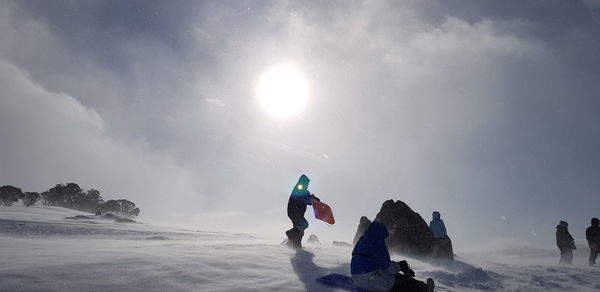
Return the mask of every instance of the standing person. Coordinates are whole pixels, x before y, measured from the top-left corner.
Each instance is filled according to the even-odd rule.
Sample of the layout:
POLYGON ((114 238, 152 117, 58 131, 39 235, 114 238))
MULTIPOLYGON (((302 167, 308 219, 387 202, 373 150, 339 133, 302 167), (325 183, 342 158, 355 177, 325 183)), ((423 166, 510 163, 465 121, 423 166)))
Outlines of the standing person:
POLYGON ((559 225, 555 228, 557 229, 556 234, 556 240, 558 248, 559 248, 561 257, 559 263, 562 264, 572 264, 573 256, 572 250, 576 249, 573 237, 571 235, 568 230, 568 223, 564 221, 560 221, 559 225))
POLYGON ((395 262, 390 260, 390 256, 384 239, 389 235, 386 227, 381 222, 373 221, 365 231, 363 236, 357 242, 352 252, 351 269, 353 284, 357 290, 362 289, 369 291, 388 291, 401 292, 405 291, 420 292, 428 292, 433 291, 435 285, 431 278, 427 279, 427 284, 418 280, 414 279, 415 274, 406 261, 395 262))
POLYGON ((308 187, 310 180, 307 176, 303 174, 300 177, 297 183, 294 187, 288 200, 287 211, 288 216, 292 222, 293 226, 290 230, 286 231, 286 234, 293 247, 299 248, 302 247, 301 242, 305 229, 309 226, 308 222, 304 216, 307 206, 308 205, 312 205, 312 199, 319 201, 319 199, 308 191, 308 187))
POLYGON ((432 214, 433 219, 430 223, 430 228, 435 238, 442 238, 447 237, 447 233, 446 228, 444 222, 441 218, 440 212, 436 211, 435 210, 432 214))
POLYGON ((596 260, 600 252, 600 220, 597 218, 591 218, 591 226, 586 229, 586 238, 588 242, 590 248, 589 265, 596 265, 596 260))

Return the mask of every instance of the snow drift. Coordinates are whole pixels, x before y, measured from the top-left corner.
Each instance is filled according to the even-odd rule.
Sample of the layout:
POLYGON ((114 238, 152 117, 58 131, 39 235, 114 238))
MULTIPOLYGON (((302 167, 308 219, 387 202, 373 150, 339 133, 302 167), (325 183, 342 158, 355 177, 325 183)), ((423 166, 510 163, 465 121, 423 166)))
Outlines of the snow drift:
MULTIPOLYGON (((272 239, 243 234, 159 227, 146 224, 124 224, 85 213, 57 207, 9 207, 0 209, 0 291, 308 291, 335 291, 316 282, 316 278, 331 273, 349 274, 350 247, 327 244, 307 244, 303 250, 293 250, 279 244, 284 235, 272 239), (84 215, 80 220, 64 219, 84 215)), ((458 256, 456 262, 430 262, 407 258, 420 280, 431 276, 437 283, 436 291, 597 291, 600 287, 600 268, 585 266, 586 259, 576 258, 576 264, 570 267, 558 266, 556 256, 538 252, 529 257, 516 257, 501 253, 487 253, 483 255, 458 256)), ((392 256, 396 261, 404 257, 392 256)))

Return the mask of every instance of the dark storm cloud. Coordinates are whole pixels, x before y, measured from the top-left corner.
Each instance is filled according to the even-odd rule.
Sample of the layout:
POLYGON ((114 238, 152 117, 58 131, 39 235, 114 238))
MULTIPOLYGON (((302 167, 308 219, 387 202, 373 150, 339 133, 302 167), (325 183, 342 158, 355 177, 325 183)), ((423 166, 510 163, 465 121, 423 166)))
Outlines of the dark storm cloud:
POLYGON ((304 171, 311 176, 313 190, 334 206, 341 223, 332 236, 351 236, 360 215, 373 216, 384 198, 403 199, 425 216, 439 208, 460 245, 481 243, 499 237, 516 237, 536 243, 551 242, 552 228, 561 217, 583 226, 596 209, 600 161, 595 153, 600 143, 599 89, 600 47, 599 6, 593 1, 327 1, 304 2, 91 1, 15 1, 0 5, 0 52, 2 76, 10 90, 0 95, 3 108, 15 108, 15 98, 28 96, 29 106, 3 113, 0 131, 14 139, 0 142, 1 183, 22 182, 36 187, 68 177, 88 182, 91 187, 126 190, 144 202, 154 217, 180 216, 181 221, 196 213, 195 221, 210 225, 216 220, 227 226, 247 226, 250 213, 253 226, 281 221, 280 230, 287 223, 281 209, 295 177, 304 171), (296 64, 306 75, 312 89, 307 111, 285 123, 276 123, 259 110, 253 95, 257 79, 269 66, 281 63, 296 64), (105 174, 116 164, 123 164, 122 176, 144 169, 137 182, 129 186, 123 179, 114 184, 105 174), (69 152, 93 166, 83 173, 77 164, 70 164, 55 173, 47 170, 69 152), (162 214, 151 199, 167 197, 183 203, 162 214), (66 132, 92 144, 65 145, 59 133, 66 132), (47 116, 35 106, 36 99, 59 105, 47 116), (42 124, 66 129, 45 137, 42 124), (41 152, 56 153, 33 170, 41 152), (105 164, 86 153, 104 153, 105 164), (50 138, 55 147, 35 147, 50 138), (74 111, 80 113, 71 120, 60 118, 74 111), (25 88, 35 88, 34 93, 24 96, 25 88), (35 137, 34 145, 22 137, 35 137), (20 111, 34 118, 11 113, 20 111), (79 128, 90 123, 99 127, 79 128))

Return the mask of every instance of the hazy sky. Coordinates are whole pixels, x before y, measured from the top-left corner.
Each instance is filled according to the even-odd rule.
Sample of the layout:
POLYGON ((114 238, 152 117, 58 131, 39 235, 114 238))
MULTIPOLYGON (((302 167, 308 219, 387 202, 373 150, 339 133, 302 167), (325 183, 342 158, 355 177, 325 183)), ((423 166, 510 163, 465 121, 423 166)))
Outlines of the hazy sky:
POLYGON ((75 0, 71 1, 0 1, 0 185, 11 184, 29 191, 45 191, 56 183, 77 182, 85 189, 96 188, 108 199, 124 197, 135 201, 142 211, 142 220, 191 227, 281 233, 290 226, 285 209, 289 194, 300 173, 311 177, 310 190, 333 207, 338 223, 331 227, 312 219, 310 230, 325 240, 352 240, 360 215, 374 216, 385 199, 402 199, 429 222, 433 209, 441 212, 457 249, 518 242, 552 247, 555 227, 559 220, 568 220, 577 244, 583 247, 584 230, 591 217, 600 215, 600 0, 499 1, 427 1, 95 1, 75 0), (269 116, 258 106, 255 89, 262 73, 279 64, 293 65, 305 75, 311 89, 308 103, 303 113, 282 121, 269 116))

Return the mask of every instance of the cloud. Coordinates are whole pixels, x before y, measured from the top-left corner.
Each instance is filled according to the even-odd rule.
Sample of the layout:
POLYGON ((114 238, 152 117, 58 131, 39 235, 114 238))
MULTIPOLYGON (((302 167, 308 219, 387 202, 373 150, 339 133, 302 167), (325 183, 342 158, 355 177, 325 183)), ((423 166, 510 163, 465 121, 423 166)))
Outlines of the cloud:
POLYGON ((75 181, 106 193, 130 197, 150 214, 183 222, 188 218, 216 228, 219 221, 228 227, 250 228, 242 218, 255 216, 254 227, 261 222, 287 224, 284 211, 289 189, 301 172, 312 177, 311 188, 335 209, 339 224, 326 232, 339 241, 352 236, 360 215, 374 216, 385 198, 401 199, 425 215, 434 209, 442 211, 457 244, 475 244, 491 237, 530 236, 530 230, 540 230, 560 211, 566 192, 592 207, 597 172, 592 154, 597 148, 595 107, 597 34, 593 34, 594 13, 578 3, 541 7, 536 2, 516 1, 514 6, 492 1, 474 1, 464 5, 427 1, 401 1, 308 3, 304 2, 250 3, 251 9, 221 2, 183 5, 135 4, 136 13, 118 2, 62 5, 10 2, 0 3, 1 113, 3 139, 0 143, 1 180, 30 190, 41 190, 61 181, 75 181), (262 112, 254 96, 257 78, 270 67, 281 63, 294 64, 306 75, 312 89, 306 111, 282 123, 275 122, 262 112), (564 20, 557 20, 556 13, 565 11, 564 20), (511 220, 498 220, 501 214, 511 220))
POLYGON ((220 107, 225 107, 226 105, 221 100, 214 98, 209 98, 205 99, 207 103, 220 107))
POLYGON ((146 214, 157 215, 163 207, 168 209, 182 201, 188 196, 195 196, 199 188, 191 179, 191 174, 178 167, 162 155, 153 154, 143 143, 127 144, 113 139, 107 135, 103 119, 93 110, 86 107, 69 95, 50 92, 33 81, 26 72, 6 60, 0 60, 0 86, 4 89, 0 95, 0 146, 3 150, 0 154, 1 167, 0 170, 1 184, 9 184, 23 187, 29 191, 43 191, 57 183, 74 182, 80 183, 84 188, 99 188, 105 198, 128 198, 137 203, 146 214))

